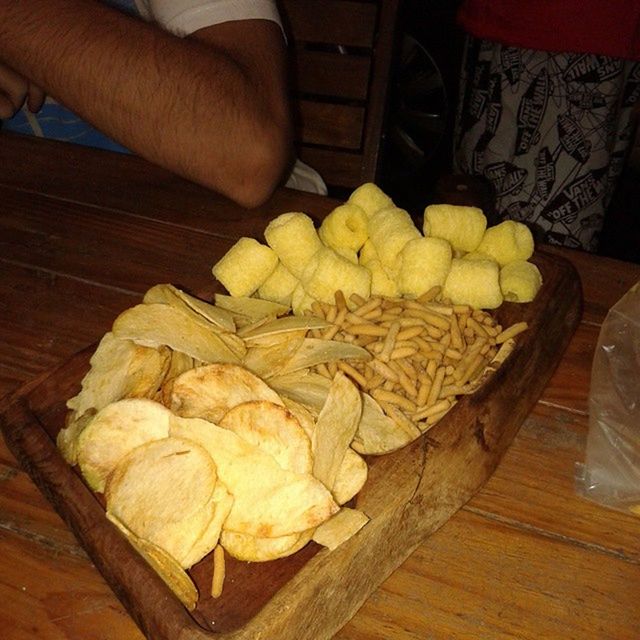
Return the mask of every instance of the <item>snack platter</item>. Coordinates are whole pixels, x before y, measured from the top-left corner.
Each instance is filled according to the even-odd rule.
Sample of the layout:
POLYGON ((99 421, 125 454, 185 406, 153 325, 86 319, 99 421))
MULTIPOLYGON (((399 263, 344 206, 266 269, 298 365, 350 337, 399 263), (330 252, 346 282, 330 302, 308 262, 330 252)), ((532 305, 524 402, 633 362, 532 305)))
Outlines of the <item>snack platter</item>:
POLYGON ((311 542, 292 556, 258 564, 228 560, 223 598, 208 597, 212 568, 210 558, 206 557, 189 571, 201 595, 196 608, 190 613, 105 515, 103 502, 89 489, 77 471, 66 463, 54 441, 64 424, 67 399, 77 393, 95 345, 12 394, 3 405, 0 421, 8 446, 70 527, 146 636, 160 640, 219 638, 235 639, 273 637, 294 640, 331 638, 354 614, 373 591, 419 545, 472 497, 490 476, 552 374, 581 316, 580 280, 568 261, 540 251, 531 258, 540 270, 544 283, 533 302, 525 304, 504 303, 495 313, 504 327, 524 320, 530 328, 518 337, 515 349, 492 376, 476 392, 461 399, 441 421, 411 444, 386 455, 368 457, 369 473, 365 486, 349 505, 365 512, 370 521, 350 539, 331 551, 311 542))

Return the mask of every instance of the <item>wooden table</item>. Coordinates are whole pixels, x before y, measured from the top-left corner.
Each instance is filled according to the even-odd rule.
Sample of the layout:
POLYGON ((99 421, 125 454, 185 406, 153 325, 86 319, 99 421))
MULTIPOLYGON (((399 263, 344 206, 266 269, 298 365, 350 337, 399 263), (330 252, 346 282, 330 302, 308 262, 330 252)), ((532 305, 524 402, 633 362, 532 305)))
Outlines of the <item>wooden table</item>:
MULTIPOLYGON (((481 638, 634 639, 640 638, 640 518, 598 506, 575 495, 574 464, 583 459, 588 424, 587 403, 591 361, 601 323, 608 309, 640 276, 640 266, 563 250, 581 275, 585 302, 583 319, 551 381, 495 473, 482 490, 443 527, 423 543, 373 595, 336 637, 344 640, 481 638)), ((100 338, 119 312, 137 302, 149 285, 169 281, 197 293, 212 289, 211 266, 239 235, 260 235, 267 218, 296 209, 319 218, 336 204, 326 199, 282 189, 261 209, 249 212, 138 159, 57 143, 14 137, 0 134, 0 395, 6 394, 100 338)), ((0 634, 8 640, 39 638, 45 640, 139 639, 142 635, 66 527, 0 439, 0 634)))

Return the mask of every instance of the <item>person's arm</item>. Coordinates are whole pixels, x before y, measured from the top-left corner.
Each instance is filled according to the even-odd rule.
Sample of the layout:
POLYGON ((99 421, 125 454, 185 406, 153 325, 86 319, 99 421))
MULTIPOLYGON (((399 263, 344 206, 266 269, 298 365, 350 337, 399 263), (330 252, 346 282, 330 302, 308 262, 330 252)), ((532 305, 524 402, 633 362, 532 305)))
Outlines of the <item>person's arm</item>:
POLYGON ((249 208, 264 202, 279 182, 291 160, 291 127, 286 88, 284 40, 277 24, 263 19, 229 22, 201 29, 185 39, 90 0, 0 0, 0 60, 114 139, 149 160, 223 194, 249 208))

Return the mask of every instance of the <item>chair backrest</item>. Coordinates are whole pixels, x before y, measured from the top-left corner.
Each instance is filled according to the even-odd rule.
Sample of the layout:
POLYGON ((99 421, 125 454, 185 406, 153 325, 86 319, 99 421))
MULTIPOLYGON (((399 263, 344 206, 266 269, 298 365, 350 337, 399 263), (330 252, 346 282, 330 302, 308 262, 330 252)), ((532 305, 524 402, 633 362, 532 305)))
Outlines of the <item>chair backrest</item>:
POLYGON ((299 157, 318 171, 330 187, 354 188, 363 182, 376 180, 379 163, 390 72, 394 46, 399 0, 281 0, 281 11, 290 42, 292 66, 293 102, 296 120, 296 141, 299 157))

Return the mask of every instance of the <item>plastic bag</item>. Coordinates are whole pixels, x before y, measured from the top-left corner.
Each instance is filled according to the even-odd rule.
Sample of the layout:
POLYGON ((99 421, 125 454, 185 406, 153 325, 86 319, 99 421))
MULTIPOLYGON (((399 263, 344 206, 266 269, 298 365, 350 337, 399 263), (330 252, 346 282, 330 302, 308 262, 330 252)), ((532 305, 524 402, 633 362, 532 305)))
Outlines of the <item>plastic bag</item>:
POLYGON ((576 464, 576 490, 583 496, 609 507, 631 511, 640 516, 640 281, 612 307, 602 325, 593 361, 589 399, 589 428, 587 440, 585 462, 576 464))

